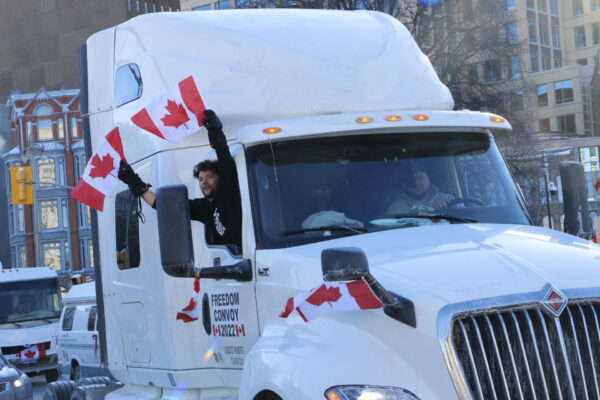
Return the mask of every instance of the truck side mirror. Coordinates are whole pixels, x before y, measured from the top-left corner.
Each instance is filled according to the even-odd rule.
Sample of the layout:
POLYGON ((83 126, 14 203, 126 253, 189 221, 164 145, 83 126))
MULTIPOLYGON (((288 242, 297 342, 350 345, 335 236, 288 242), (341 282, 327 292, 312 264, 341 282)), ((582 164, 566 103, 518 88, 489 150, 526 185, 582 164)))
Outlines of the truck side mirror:
POLYGON ((348 247, 346 248, 332 248, 323 250, 321 256, 321 260, 323 276, 325 281, 346 281, 359 279, 369 274, 370 276, 368 262, 365 254, 360 248, 348 247))
POLYGON ((156 205, 158 225, 161 260, 164 271, 170 276, 179 277, 194 277, 196 273, 194 266, 194 258, 190 219, 189 204, 187 187, 184 185, 168 185, 157 189, 156 194, 156 205))

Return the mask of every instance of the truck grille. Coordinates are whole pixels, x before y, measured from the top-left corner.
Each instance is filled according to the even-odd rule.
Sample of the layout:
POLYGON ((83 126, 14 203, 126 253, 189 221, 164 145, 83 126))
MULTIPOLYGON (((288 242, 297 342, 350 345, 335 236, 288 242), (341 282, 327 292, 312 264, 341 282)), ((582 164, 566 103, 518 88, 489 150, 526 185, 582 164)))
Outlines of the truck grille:
MULTIPOLYGON (((32 346, 33 344, 32 344, 28 346, 13 346, 1 347, 1 353, 5 355, 13 355, 32 346)), ((51 342, 50 341, 48 342, 42 343, 45 347, 46 351, 50 350, 51 346, 51 342)))
POLYGON ((0 383, 0 392, 1 392, 5 391, 7 387, 7 383, 3 382, 4 383, 0 383))
POLYGON ((586 399, 600 400, 600 303, 587 301, 568 305, 558 319, 546 314, 537 306, 518 310, 496 311, 468 315, 454 321, 452 328, 452 342, 472 399, 483 400, 497 399, 544 400, 575 400, 586 399))

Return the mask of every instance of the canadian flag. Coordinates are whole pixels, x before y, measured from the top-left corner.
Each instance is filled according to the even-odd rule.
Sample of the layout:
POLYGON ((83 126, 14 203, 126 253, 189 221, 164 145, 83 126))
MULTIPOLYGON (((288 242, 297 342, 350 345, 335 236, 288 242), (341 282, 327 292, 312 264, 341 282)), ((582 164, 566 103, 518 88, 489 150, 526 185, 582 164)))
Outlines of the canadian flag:
POLYGON ((159 137, 167 140, 173 143, 177 143, 183 138, 196 132, 203 126, 201 122, 203 113, 206 108, 201 97, 193 77, 189 76, 180 82, 177 87, 173 88, 165 95, 152 101, 150 104, 134 115, 131 119, 134 124, 143 129, 159 137))
POLYGON ((29 347, 15 354, 15 361, 18 363, 24 363, 33 361, 42 360, 46 358, 46 349, 44 344, 37 344, 29 347))
POLYGON ((365 310, 366 309, 378 309, 383 307, 383 303, 378 299, 365 281, 361 279, 349 282, 344 282, 326 283, 305 293, 289 298, 284 310, 279 317, 287 318, 294 309, 295 309, 305 322, 311 321, 322 314, 331 311, 365 310))
POLYGON ((198 299, 200 291, 200 277, 196 277, 194 281, 193 293, 191 297, 187 306, 177 313, 176 319, 181 320, 185 323, 191 322, 199 319, 200 313, 200 309, 198 299))
POLYGON ((116 128, 106 135, 105 139, 98 147, 95 153, 89 161, 82 176, 71 193, 72 197, 89 206, 99 211, 103 211, 104 197, 120 182, 117 176, 117 172, 121 160, 127 161, 124 156, 122 143, 119 129, 116 128))
POLYGON ((596 192, 597 191, 600 190, 600 178, 598 178, 594 184, 594 188, 596 192))

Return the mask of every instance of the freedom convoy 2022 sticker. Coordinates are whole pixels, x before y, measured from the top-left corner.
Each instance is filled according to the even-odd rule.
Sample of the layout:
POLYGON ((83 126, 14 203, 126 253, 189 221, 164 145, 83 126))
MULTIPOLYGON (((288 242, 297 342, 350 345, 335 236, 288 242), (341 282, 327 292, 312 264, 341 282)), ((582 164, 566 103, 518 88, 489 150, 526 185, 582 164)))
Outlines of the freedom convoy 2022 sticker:
POLYGON ((210 296, 212 327, 212 335, 220 337, 235 337, 246 336, 245 328, 240 310, 240 299, 239 292, 224 292, 222 293, 213 293, 208 296, 210 296))

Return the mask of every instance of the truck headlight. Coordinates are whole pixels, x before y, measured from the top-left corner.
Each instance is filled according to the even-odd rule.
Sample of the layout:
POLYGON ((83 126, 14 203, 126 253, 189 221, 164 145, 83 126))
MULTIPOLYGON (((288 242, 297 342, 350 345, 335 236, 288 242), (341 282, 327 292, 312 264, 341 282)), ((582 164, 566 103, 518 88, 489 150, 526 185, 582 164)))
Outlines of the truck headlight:
POLYGON ((414 394, 404 389, 393 387, 373 386, 354 385, 350 386, 338 386, 328 389, 325 393, 326 400, 420 400, 414 394))
POLYGON ((24 381, 19 378, 13 381, 13 385, 15 388, 19 388, 23 386, 24 385, 24 381))

